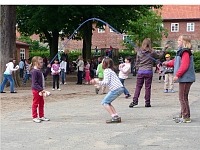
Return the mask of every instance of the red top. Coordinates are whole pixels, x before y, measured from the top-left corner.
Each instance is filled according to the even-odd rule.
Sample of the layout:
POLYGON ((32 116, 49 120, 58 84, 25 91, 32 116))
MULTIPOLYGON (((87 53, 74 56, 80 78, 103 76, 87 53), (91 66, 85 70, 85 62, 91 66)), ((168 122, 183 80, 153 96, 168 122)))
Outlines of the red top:
MULTIPOLYGON (((176 75, 178 78, 182 76, 187 70, 189 67, 190 61, 190 57, 188 52, 183 52, 180 66, 176 74, 176 75)), ((174 67, 174 59, 172 60, 167 63, 167 67, 174 67)))

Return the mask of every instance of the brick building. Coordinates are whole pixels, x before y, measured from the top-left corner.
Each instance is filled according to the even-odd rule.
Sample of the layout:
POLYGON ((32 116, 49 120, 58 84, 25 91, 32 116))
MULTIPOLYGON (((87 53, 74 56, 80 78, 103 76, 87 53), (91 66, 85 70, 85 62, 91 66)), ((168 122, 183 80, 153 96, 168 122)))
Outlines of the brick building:
POLYGON ((170 41, 172 49, 177 49, 177 41, 178 37, 182 34, 186 34, 190 36, 191 36, 192 43, 193 49, 194 51, 199 50, 200 50, 200 5, 164 5, 161 10, 163 21, 164 29, 165 27, 168 31, 168 36, 167 38, 163 38, 162 43, 163 46, 167 41, 170 41))

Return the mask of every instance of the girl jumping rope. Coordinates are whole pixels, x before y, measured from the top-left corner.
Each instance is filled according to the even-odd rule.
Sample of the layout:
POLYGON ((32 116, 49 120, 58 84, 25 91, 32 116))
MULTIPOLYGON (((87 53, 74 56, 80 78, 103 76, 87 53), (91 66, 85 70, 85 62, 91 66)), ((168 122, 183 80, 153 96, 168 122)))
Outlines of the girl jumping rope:
POLYGON ((97 81, 93 79, 89 82, 92 84, 99 84, 100 86, 107 85, 109 87, 110 91, 102 101, 101 103, 109 113, 110 114, 112 118, 111 119, 106 121, 106 123, 120 123, 121 121, 121 116, 120 118, 114 107, 111 103, 124 92, 124 89, 122 84, 116 74, 113 70, 113 68, 114 64, 112 59, 110 58, 104 58, 102 62, 102 67, 104 70, 104 76, 103 81, 97 81))

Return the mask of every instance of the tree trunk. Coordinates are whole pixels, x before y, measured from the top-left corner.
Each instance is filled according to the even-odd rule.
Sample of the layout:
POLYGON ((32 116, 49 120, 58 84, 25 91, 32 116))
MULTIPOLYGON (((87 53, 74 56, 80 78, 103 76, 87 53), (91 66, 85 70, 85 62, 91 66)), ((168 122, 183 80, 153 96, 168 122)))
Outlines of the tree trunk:
POLYGON ((83 26, 84 30, 83 41, 83 58, 84 60, 91 59, 91 46, 92 42, 91 44, 92 38, 92 21, 90 21, 84 24, 86 25, 83 26))
POLYGON ((0 34, 0 59, 1 57, 0 63, 1 61, 0 68, 0 81, 2 81, 3 77, 3 72, 4 72, 6 67, 6 63, 8 63, 9 58, 11 58, 15 57, 17 52, 16 51, 16 6, 1 5, 0 8, 0 14, 1 18, 0 23, 0 29, 1 33, 0 34))

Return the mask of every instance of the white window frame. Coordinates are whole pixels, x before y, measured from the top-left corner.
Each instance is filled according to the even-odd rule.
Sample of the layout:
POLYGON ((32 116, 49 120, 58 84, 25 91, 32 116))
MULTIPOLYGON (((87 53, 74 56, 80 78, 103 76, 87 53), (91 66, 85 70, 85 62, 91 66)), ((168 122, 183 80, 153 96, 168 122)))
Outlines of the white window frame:
POLYGON ((20 48, 20 60, 25 59, 25 48, 20 48))
POLYGON ((194 22, 190 22, 192 23, 187 23, 187 30, 186 28, 187 32, 194 32, 195 24, 194 22))
POLYGON ((102 28, 98 28, 98 33, 105 33, 105 26, 104 24, 102 28))
POLYGON ((111 29, 110 27, 110 32, 115 32, 111 29))
POLYGON ((171 23, 171 32, 179 32, 179 23, 171 23))

